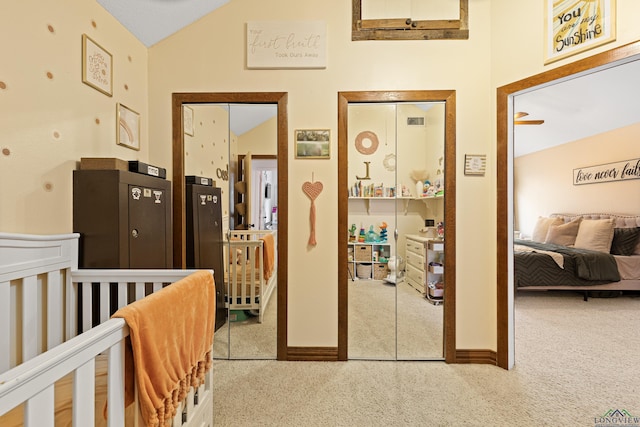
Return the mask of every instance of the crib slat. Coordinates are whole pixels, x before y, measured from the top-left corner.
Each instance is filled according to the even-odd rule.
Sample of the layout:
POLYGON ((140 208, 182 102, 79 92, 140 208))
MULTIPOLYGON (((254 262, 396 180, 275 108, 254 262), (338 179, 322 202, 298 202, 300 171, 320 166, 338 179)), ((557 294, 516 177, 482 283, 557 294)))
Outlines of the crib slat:
POLYGON ((145 283, 143 282, 136 282, 135 285, 135 300, 137 301, 145 297, 145 283))
POLYGON ((163 283, 161 282, 154 282, 153 284, 153 288, 152 288, 154 293, 162 289, 163 285, 163 283))
POLYGON ((99 299, 99 322, 102 323, 106 322, 110 316, 110 282, 100 282, 99 299))
POLYGON ((25 427, 54 427, 54 411, 55 407, 54 402, 54 385, 52 384, 41 391, 25 402, 24 415, 25 427))
POLYGON ((38 323, 37 325, 38 312, 40 312, 37 307, 37 276, 28 276, 23 279, 22 294, 22 351, 23 361, 29 360, 38 354, 38 323))
POLYGON ((63 342, 63 335, 64 322, 62 310, 64 308, 62 303, 63 299, 61 278, 59 270, 51 272, 47 274, 47 350, 63 342))
POLYGON ((108 427, 120 427, 125 425, 124 406, 125 399, 124 392, 124 349, 123 340, 109 348, 108 357, 108 389, 107 393, 108 399, 108 427))
POLYGON ((73 426, 86 426, 93 425, 94 421, 95 413, 94 403, 95 399, 95 360, 94 358, 74 371, 73 382, 73 426))
POLYGON ((126 282, 119 282, 117 288, 117 308, 121 308, 127 305, 127 289, 128 287, 126 282))
POLYGON ((4 325, 0 329, 0 356, 0 373, 7 371, 10 367, 11 351, 11 330, 10 326, 12 322, 10 321, 12 314, 10 299, 10 281, 0 282, 0 324, 4 325))
POLYGON ((77 307, 78 302, 77 297, 78 285, 71 280, 70 270, 67 268, 65 277, 66 289, 65 296, 66 294, 66 332, 65 330, 66 335, 65 339, 68 340, 77 335, 77 331, 78 314, 77 307))
POLYGON ((82 331, 84 332, 89 330, 92 326, 92 283, 88 282, 84 282, 81 284, 82 288, 82 331))

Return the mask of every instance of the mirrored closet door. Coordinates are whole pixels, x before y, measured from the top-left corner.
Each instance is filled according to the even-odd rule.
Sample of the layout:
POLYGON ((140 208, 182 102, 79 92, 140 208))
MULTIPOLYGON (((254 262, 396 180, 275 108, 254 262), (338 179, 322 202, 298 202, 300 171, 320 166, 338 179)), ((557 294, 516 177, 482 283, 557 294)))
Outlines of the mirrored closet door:
POLYGON ((404 360, 438 360, 444 358, 444 272, 445 102, 356 103, 348 104, 347 133, 348 166, 347 181, 349 197, 347 219, 349 236, 347 245, 348 279, 348 359, 404 360))
MULTIPOLYGON (((211 216, 211 221, 220 221, 220 233, 206 245, 220 247, 221 267, 215 281, 224 281, 224 295, 223 302, 227 314, 217 327, 214 342, 214 358, 249 359, 275 359, 277 355, 277 293, 276 289, 278 185, 277 164, 278 144, 277 121, 277 105, 261 104, 199 103, 184 105, 184 168, 187 185, 191 182, 198 184, 212 181, 219 193, 210 196, 197 185, 186 191, 187 199, 192 192, 196 200, 191 204, 196 207, 210 202, 212 198, 220 197, 219 211, 211 216)), ((187 228, 187 233, 200 233, 198 237, 202 239, 204 227, 187 228)), ((189 244, 187 243, 187 258, 189 259, 189 244)), ((203 269, 215 266, 201 265, 203 269)), ((194 236, 187 235, 187 242, 194 236)), ((187 218, 191 214, 187 208, 187 218)))

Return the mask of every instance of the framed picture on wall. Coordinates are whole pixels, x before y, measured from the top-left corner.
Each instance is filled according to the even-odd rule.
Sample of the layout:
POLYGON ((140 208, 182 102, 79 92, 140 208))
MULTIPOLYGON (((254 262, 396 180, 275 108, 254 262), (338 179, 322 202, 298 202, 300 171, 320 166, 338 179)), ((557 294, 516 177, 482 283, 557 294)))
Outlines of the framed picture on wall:
POLYGON ((118 145, 122 145, 135 150, 140 150, 140 116, 138 113, 122 104, 117 103, 116 121, 117 125, 116 136, 118 145))
POLYGON ((301 130, 295 130, 296 158, 311 159, 330 159, 330 130, 326 129, 303 129, 301 130))
POLYGON ((112 97, 113 72, 112 55, 84 33, 82 36, 82 81, 86 84, 107 95, 112 97))
POLYGON ((544 63, 548 64, 570 56, 616 40, 616 0, 545 0, 546 7, 545 12, 545 54, 544 63))
POLYGON ((193 109, 187 106, 183 106, 183 123, 184 133, 190 136, 194 136, 194 127, 193 123, 194 117, 194 113, 193 109))

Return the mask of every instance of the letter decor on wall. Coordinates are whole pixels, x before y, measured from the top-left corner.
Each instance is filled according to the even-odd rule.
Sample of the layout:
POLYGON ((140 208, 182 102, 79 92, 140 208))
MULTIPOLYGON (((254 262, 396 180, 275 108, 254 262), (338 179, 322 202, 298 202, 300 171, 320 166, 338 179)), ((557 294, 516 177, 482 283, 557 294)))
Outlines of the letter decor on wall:
POLYGON ((256 21, 247 23, 247 69, 319 69, 326 68, 326 23, 322 21, 256 21))
POLYGON ((545 65, 615 40, 616 36, 616 0, 546 0, 545 27, 545 65))
POLYGON ((577 185, 608 182, 617 181, 622 181, 634 179, 640 179, 640 158, 595 166, 573 169, 573 184, 577 185))

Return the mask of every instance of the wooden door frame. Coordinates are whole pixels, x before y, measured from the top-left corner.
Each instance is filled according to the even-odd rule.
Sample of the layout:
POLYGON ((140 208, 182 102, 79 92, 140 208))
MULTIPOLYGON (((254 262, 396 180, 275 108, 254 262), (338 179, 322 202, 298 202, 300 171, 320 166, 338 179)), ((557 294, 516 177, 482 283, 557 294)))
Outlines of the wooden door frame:
POLYGON ((348 360, 348 265, 347 261, 348 199, 347 189, 348 185, 348 103, 432 102, 445 102, 445 206, 444 210, 446 229, 445 262, 446 280, 444 304, 444 354, 446 363, 456 363, 455 320, 456 272, 455 268, 456 250, 456 125, 456 93, 452 90, 438 90, 436 91, 382 91, 338 92, 338 188, 344 190, 338 191, 338 252, 337 256, 338 268, 338 360, 344 361, 348 360))
POLYGON ((513 242, 508 221, 511 216, 509 211, 513 198, 509 191, 508 181, 513 171, 509 157, 511 141, 509 127, 512 123, 509 119, 509 104, 516 93, 558 80, 567 79, 604 67, 610 66, 615 62, 629 60, 633 57, 640 55, 640 40, 592 56, 515 82, 501 87, 497 88, 497 153, 496 158, 497 180, 497 333, 497 365, 505 369, 509 369, 513 361, 509 360, 509 343, 513 334, 511 329, 513 312, 509 299, 509 284, 512 280, 509 271, 509 265, 513 261, 509 245, 513 242))
POLYGON ((278 197, 278 222, 277 245, 278 250, 277 273, 277 360, 287 360, 287 334, 288 256, 288 115, 287 110, 288 96, 287 92, 248 92, 234 93, 189 92, 187 93, 172 93, 172 133, 173 143, 172 147, 173 183, 173 250, 174 268, 186 268, 186 234, 185 194, 184 145, 182 104, 209 104, 220 103, 243 104, 277 104, 277 133, 278 197))

